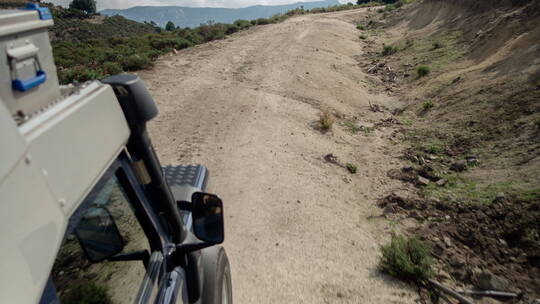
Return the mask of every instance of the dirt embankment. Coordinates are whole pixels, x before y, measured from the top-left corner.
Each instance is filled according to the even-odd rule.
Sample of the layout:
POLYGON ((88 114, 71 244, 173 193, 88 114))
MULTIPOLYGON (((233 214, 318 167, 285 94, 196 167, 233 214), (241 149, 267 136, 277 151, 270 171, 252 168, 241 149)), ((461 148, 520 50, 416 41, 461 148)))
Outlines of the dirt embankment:
POLYGON ((445 266, 439 273, 440 277, 463 287, 473 286, 522 292, 531 297, 539 297, 540 259, 540 61, 540 1, 457 1, 423 0, 389 13, 373 13, 361 22, 371 23, 364 48, 371 59, 361 65, 379 82, 378 87, 392 92, 407 104, 397 118, 404 124, 401 135, 409 147, 401 157, 410 163, 400 170, 391 170, 388 175, 418 187, 415 193, 399 191, 381 200, 380 205, 390 218, 409 218, 404 222, 414 221, 411 229, 433 243, 434 253, 445 266), (395 47, 385 56, 381 54, 381 43, 395 47), (418 70, 421 66, 427 75, 420 75, 418 70))

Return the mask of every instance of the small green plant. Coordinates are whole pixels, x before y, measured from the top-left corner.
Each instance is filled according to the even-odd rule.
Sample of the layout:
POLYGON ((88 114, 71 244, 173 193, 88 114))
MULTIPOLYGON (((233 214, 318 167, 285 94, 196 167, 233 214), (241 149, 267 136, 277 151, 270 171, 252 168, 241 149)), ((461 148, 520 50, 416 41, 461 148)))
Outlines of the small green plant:
POLYGON ((433 275, 433 260, 431 256, 429 246, 415 236, 408 237, 401 235, 393 235, 390 243, 381 247, 382 256, 379 265, 381 271, 392 276, 408 282, 423 283, 433 275))
POLYGON ((434 105, 433 101, 429 100, 423 103, 423 107, 422 105, 424 111, 428 111, 430 109, 434 107, 434 105))
POLYGON ((399 50, 398 49, 396 46, 384 44, 383 45, 382 55, 387 56, 395 53, 399 50))
POLYGON ((366 30, 366 27, 364 25, 358 24, 357 27, 358 30, 366 30))
POLYGON ((358 37, 362 40, 368 39, 367 38, 369 37, 367 35, 363 34, 358 37))
POLYGON ((441 153, 443 151, 443 147, 440 145, 435 143, 431 143, 426 149, 428 153, 435 154, 441 153))
POLYGON ((358 133, 361 129, 361 127, 360 127, 353 122, 351 121, 347 121, 343 123, 345 124, 344 125, 347 129, 347 130, 353 134, 354 134, 358 133))
POLYGON ((413 120, 412 120, 408 118, 402 118, 401 121, 402 124, 406 126, 411 126, 413 124, 413 120))
POLYGON ((394 10, 398 7, 397 6, 393 4, 388 4, 390 5, 386 5, 384 9, 385 11, 389 12, 394 10))
POLYGON ((328 111, 324 111, 320 113, 319 118, 319 127, 324 131, 326 131, 331 130, 333 125, 335 121, 335 117, 328 111))
POLYGON ((433 49, 439 49, 443 47, 443 46, 442 42, 438 41, 436 41, 432 43, 433 49))
POLYGON ((430 72, 430 67, 426 65, 419 65, 416 70, 418 78, 421 78, 427 76, 430 72))
POLYGON ((360 129, 365 133, 363 134, 368 135, 374 132, 375 131, 375 127, 372 127, 360 126, 360 129))
POLYGON ((112 302, 107 292, 107 288, 104 286, 91 281, 78 281, 64 294, 61 297, 61 302, 68 304, 108 304, 112 303, 112 302))
POLYGON ((346 166, 347 170, 352 174, 356 174, 357 172, 357 165, 351 163, 347 163, 346 166))

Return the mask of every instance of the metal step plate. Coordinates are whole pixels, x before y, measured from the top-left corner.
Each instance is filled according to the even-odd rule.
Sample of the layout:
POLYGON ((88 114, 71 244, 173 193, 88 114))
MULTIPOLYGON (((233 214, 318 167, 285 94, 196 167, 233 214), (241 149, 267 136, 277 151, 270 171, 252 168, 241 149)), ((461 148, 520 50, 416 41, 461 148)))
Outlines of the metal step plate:
POLYGON ((174 197, 177 201, 191 201, 191 196, 194 192, 206 190, 208 179, 208 172, 207 168, 201 165, 181 165, 173 166, 169 165, 163 167, 163 173, 173 193, 174 197))

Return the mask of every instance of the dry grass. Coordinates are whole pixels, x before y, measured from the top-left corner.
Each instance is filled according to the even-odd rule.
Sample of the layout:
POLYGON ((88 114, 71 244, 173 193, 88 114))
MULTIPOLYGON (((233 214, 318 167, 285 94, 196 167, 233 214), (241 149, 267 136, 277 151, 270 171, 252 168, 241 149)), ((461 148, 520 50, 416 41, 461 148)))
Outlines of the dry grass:
POLYGON ((322 111, 319 115, 319 126, 323 131, 327 131, 331 130, 333 125, 335 122, 335 118, 333 114, 328 111, 322 111))

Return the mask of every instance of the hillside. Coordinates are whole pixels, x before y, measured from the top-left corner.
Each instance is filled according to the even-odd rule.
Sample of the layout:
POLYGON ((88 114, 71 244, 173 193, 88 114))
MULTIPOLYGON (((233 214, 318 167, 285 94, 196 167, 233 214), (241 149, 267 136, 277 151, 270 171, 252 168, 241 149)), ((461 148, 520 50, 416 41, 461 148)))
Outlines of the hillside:
POLYGON ((282 14, 288 11, 301 7, 308 9, 331 6, 341 4, 336 0, 323 0, 325 1, 306 2, 284 5, 270 6, 260 5, 243 8, 221 8, 166 6, 139 6, 121 10, 108 9, 100 11, 101 14, 109 16, 119 15, 138 22, 151 21, 155 22, 159 26, 164 27, 168 21, 172 21, 176 26, 183 27, 196 27, 209 21, 217 23, 232 23, 236 20, 241 19, 251 20, 261 18, 268 18, 277 14, 282 14))
POLYGON ((540 269, 540 109, 540 1, 462 1, 422 0, 400 8, 372 14, 359 22, 367 28, 361 39, 369 58, 360 65, 371 74, 374 90, 384 90, 404 101, 406 106, 395 112, 402 128, 396 135, 407 147, 401 156, 408 164, 401 169, 388 172, 389 176, 402 180, 416 191, 397 191, 379 202, 389 218, 404 216, 417 224, 409 230, 432 243, 433 253, 444 266, 439 273, 450 284, 465 288, 486 287, 484 277, 494 277, 487 286, 538 297, 540 269), (496 281, 503 285, 488 285, 496 281))
MULTIPOLYGON (((49 31, 60 82, 65 83, 98 79, 102 79, 108 76, 124 72, 135 71, 151 67, 159 56, 196 45, 223 38, 237 32, 246 30, 254 26, 280 22, 292 16, 301 14, 354 9, 361 6, 349 5, 337 5, 326 8, 318 8, 310 10, 299 8, 267 18, 259 18, 251 21, 243 19, 228 23, 218 23, 206 24, 191 28, 179 28, 167 31, 152 23, 142 23, 127 19, 121 16, 107 16, 99 15, 89 16, 79 10, 61 7, 46 3, 42 3, 50 8, 54 18, 54 25, 49 31)), ((0 3, 0 8, 19 8, 24 6, 24 1, 15 0, 0 3)), ((372 2, 363 6, 373 6, 372 2)))

